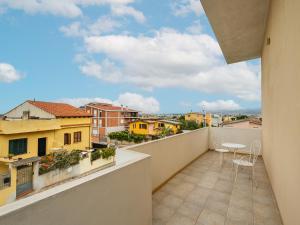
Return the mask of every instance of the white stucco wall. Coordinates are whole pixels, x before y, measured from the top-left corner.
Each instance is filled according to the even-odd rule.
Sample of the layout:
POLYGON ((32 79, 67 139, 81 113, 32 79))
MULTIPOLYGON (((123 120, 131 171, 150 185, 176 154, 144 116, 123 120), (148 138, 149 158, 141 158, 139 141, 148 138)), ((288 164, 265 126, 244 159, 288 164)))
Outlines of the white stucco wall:
POLYGON ((236 143, 243 144, 247 146, 244 150, 250 150, 250 147, 252 142, 257 140, 261 142, 262 134, 262 130, 259 128, 243 128, 217 127, 212 127, 210 128, 209 137, 209 148, 213 150, 213 143, 214 139, 221 140, 223 141, 221 142, 231 142, 236 143))
POLYGON ((100 225, 152 225, 152 198, 151 187, 150 164, 150 157, 146 155, 134 152, 123 151, 117 153, 117 165, 94 173, 84 177, 67 182, 50 189, 0 207, 0 225, 100 225))
POLYGON ((204 128, 186 133, 176 135, 162 139, 136 145, 128 148, 128 149, 139 152, 151 155, 152 159, 151 163, 152 185, 152 189, 155 190, 161 185, 187 165, 199 156, 208 150, 208 142, 209 128, 204 128))
POLYGON ((24 103, 18 106, 5 114, 8 118, 22 118, 24 110, 25 111, 30 111, 30 116, 38 117, 44 119, 54 119, 55 117, 55 116, 42 110, 39 108, 27 102, 24 102, 24 103))

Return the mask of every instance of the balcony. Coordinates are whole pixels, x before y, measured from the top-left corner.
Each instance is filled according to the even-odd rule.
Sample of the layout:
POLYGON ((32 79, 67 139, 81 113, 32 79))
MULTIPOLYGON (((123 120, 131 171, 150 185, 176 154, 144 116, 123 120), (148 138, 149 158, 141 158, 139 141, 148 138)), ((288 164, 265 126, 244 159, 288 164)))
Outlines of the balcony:
POLYGON ((234 184, 234 172, 231 161, 233 154, 230 153, 225 155, 225 161, 222 167, 220 166, 218 153, 210 151, 205 153, 170 180, 161 188, 154 193, 152 202, 153 206, 153 225, 209 225, 213 224, 220 225, 237 225, 264 224, 281 225, 280 217, 268 178, 265 169, 263 161, 261 158, 257 161, 256 170, 257 176, 255 176, 258 186, 253 185, 249 173, 247 169, 239 171, 237 182, 234 184))
POLYGON ((0 207, 0 224, 10 224, 17 225, 21 224, 42 225, 54 224, 75 225, 79 224, 132 225, 191 225, 245 225, 249 224, 262 225, 277 225, 282 224, 280 216, 264 166, 264 160, 260 157, 256 165, 256 176, 257 188, 249 177, 249 171, 245 169, 240 170, 236 184, 234 184, 231 153, 226 154, 224 164, 220 167, 219 154, 208 150, 212 148, 212 137, 221 137, 227 141, 241 143, 248 145, 253 141, 261 138, 261 129, 213 128, 204 128, 198 130, 128 147, 118 150, 115 166, 64 183, 43 192, 25 198, 7 205, 0 207), (47 218, 46 222, 43 218, 47 218))

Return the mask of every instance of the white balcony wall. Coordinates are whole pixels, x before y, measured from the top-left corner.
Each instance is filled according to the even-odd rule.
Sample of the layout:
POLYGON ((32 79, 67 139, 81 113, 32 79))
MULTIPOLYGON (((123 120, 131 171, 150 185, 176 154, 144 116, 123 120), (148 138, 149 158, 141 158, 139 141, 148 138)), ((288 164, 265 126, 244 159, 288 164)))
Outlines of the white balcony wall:
POLYGON ((115 166, 91 174, 81 178, 58 185, 50 189, 0 207, 0 225, 6 225, 101 225, 151 225, 152 221, 152 201, 151 188, 150 165, 150 157, 146 155, 127 151, 123 151, 117 154, 115 166))
POLYGON ((144 143, 130 147, 129 150, 131 150, 151 155, 152 159, 151 162, 152 184, 152 190, 155 190, 163 184, 174 175, 194 160, 199 156, 204 153, 208 150, 209 142, 208 144, 209 136, 209 128, 204 128, 186 133, 176 135, 148 143, 144 143))
POLYGON ((261 128, 233 128, 227 127, 229 128, 223 127, 211 127, 209 131, 209 148, 213 150, 213 143, 214 139, 222 140, 220 141, 223 142, 230 142, 242 144, 246 145, 246 148, 243 150, 250 150, 251 143, 256 140, 257 140, 261 141, 262 133, 262 132, 261 128))

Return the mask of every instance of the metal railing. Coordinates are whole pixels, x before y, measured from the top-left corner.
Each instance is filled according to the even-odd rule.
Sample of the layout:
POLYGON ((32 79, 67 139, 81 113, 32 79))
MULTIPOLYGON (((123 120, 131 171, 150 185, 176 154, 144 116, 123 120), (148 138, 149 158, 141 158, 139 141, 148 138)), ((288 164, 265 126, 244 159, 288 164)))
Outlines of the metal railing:
POLYGON ((10 186, 11 183, 11 179, 10 174, 0 174, 0 190, 10 186))

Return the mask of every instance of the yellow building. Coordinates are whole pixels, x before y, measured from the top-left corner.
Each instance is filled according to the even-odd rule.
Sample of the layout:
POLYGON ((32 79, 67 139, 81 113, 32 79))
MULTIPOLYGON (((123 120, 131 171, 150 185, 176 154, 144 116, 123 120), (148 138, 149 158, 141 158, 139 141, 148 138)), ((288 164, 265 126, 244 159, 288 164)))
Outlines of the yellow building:
POLYGON ((29 192, 33 189, 32 179, 32 175, 34 164, 39 161, 39 157, 61 149, 66 150, 76 150, 74 149, 84 150, 91 147, 90 144, 90 115, 82 110, 66 104, 34 101, 27 101, 13 109, 4 115, 0 122, 0 205, 4 204, 13 200, 17 197, 29 192))
MULTIPOLYGON (((204 123, 204 115, 201 113, 196 112, 193 112, 185 114, 185 120, 188 121, 195 121, 197 124, 201 125, 200 124, 204 123)), ((207 126, 211 126, 212 122, 212 115, 209 113, 207 113, 205 117, 205 119, 207 126)))
POLYGON ((227 122, 236 121, 236 117, 232 116, 226 116, 228 115, 224 116, 223 117, 223 122, 227 122))
POLYGON ((147 135, 151 136, 160 135, 164 130, 165 129, 163 128, 168 129, 174 134, 178 133, 180 129, 180 123, 172 121, 162 120, 140 120, 132 122, 131 122, 129 126, 129 132, 135 134, 147 135))

